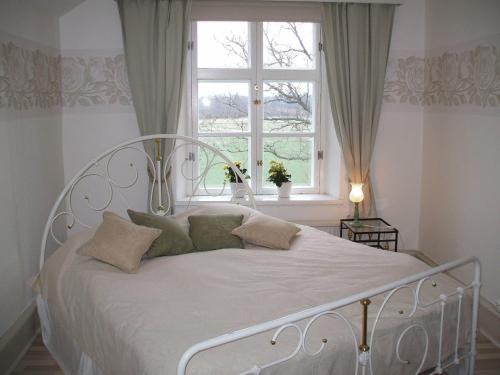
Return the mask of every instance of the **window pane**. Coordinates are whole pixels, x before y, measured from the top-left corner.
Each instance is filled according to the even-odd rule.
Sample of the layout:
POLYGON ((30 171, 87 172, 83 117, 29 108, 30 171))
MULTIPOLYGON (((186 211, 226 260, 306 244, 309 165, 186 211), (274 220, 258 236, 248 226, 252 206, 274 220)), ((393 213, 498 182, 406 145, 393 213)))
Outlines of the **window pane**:
MULTIPOLYGON (((199 137, 201 141, 205 142, 221 151, 233 162, 240 161, 242 164, 242 168, 246 168, 250 171, 249 162, 250 158, 249 153, 249 137, 199 137)), ((225 162, 219 157, 217 157, 210 163, 205 180, 207 188, 221 188, 224 180, 224 168, 225 162)), ((207 162, 211 161, 213 154, 208 150, 206 155, 204 152, 199 152, 199 174, 202 174, 205 170, 207 166, 207 162)), ((200 189, 201 194, 203 194, 203 187, 201 184, 200 189)), ((247 172, 248 176, 251 173, 247 172)))
POLYGON ((211 133, 226 132, 240 132, 249 130, 249 120, 248 116, 249 110, 249 104, 248 100, 249 94, 249 82, 220 82, 200 81, 198 84, 198 126, 199 132, 207 132, 211 133))
POLYGON ((249 31, 248 22, 197 22, 197 42, 198 68, 249 68, 249 31))
POLYGON ((315 69, 314 27, 314 23, 288 22, 263 22, 263 29, 264 42, 263 47, 263 58, 264 68, 269 69, 315 69))
POLYGON ((314 87, 311 82, 265 82, 263 94, 264 100, 264 122, 263 126, 264 132, 276 133, 285 132, 310 132, 314 131, 313 119, 314 87))
POLYGON ((265 137, 263 144, 264 149, 263 170, 263 185, 266 187, 274 187, 272 183, 267 181, 270 160, 275 160, 282 161, 292 177, 293 186, 298 187, 308 187, 313 185, 313 160, 312 156, 314 149, 314 137, 265 137))

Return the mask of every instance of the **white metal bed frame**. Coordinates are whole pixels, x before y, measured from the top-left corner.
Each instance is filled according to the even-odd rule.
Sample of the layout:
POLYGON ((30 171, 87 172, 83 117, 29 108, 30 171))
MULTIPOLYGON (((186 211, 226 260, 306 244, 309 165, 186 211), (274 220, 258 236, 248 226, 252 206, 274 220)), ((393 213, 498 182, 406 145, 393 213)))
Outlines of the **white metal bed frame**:
MULTIPOLYGON (((271 346, 276 344, 282 332, 289 329, 297 332, 298 340, 295 348, 289 355, 266 364, 256 365, 241 374, 258 374, 265 369, 290 360, 301 352, 310 356, 317 356, 327 346, 327 339, 323 339, 318 350, 312 352, 306 345, 306 339, 311 326, 320 318, 327 315, 340 319, 348 328, 352 337, 357 360, 353 367, 354 375, 365 374, 375 375, 372 366, 371 355, 374 344, 374 335, 383 311, 395 294, 403 290, 409 291, 413 298, 413 306, 409 313, 399 312, 403 318, 412 318, 419 308, 423 309, 438 305, 440 309, 440 326, 437 362, 429 374, 442 374, 447 368, 466 362, 468 375, 474 375, 476 348, 476 339, 481 271, 480 263, 476 257, 470 257, 445 264, 418 274, 335 301, 301 311, 270 321, 259 324, 200 342, 187 349, 178 362, 177 375, 185 375, 189 363, 194 356, 201 352, 266 332, 275 330, 270 341, 271 346), (474 270, 473 280, 469 284, 457 287, 453 292, 442 294, 437 299, 425 303, 421 301, 420 294, 424 284, 429 283, 436 287, 433 276, 453 270, 472 263, 474 270), (451 360, 444 359, 442 354, 444 321, 446 317, 445 306, 453 298, 457 298, 457 314, 454 349, 451 360), (460 324, 464 306, 463 301, 468 292, 472 293, 472 305, 470 343, 467 347, 459 347, 460 336, 462 333, 460 324), (362 315, 360 338, 359 342, 353 324, 337 310, 357 302, 361 303, 362 315), (378 311, 368 339, 368 324, 367 320, 370 298, 387 293, 378 311), (306 323, 303 329, 297 323, 302 321, 306 323)), ((72 202, 75 189, 80 182, 89 177, 97 177, 103 181, 107 195, 104 205, 93 206, 89 195, 84 196, 88 208, 99 213, 109 208, 116 194, 127 203, 120 191, 135 186, 139 179, 139 169, 133 163, 129 163, 132 173, 132 179, 126 183, 120 183, 110 176, 110 162, 124 150, 131 150, 144 156, 150 171, 149 209, 157 215, 167 215, 172 207, 170 186, 167 182, 167 175, 173 165, 178 165, 181 175, 191 183, 191 196, 202 188, 208 193, 205 181, 208 173, 212 168, 227 164, 242 181, 238 188, 245 191, 245 199, 232 199, 233 203, 250 205, 255 209, 255 201, 252 190, 239 170, 227 157, 214 147, 195 139, 179 135, 157 134, 136 138, 120 144, 105 151, 77 172, 60 194, 51 211, 43 234, 40 257, 40 270, 44 264, 49 236, 59 244, 63 243, 54 233, 54 224, 65 216, 67 228, 71 229, 76 223, 87 228, 92 227, 80 218, 74 207, 72 202), (188 164, 201 154, 206 157, 206 167, 198 174, 191 169, 188 164), (156 141, 156 161, 145 152, 141 143, 156 141), (175 143, 172 151, 163 159, 160 151, 162 140, 169 140, 175 143), (162 190, 167 193, 162 195, 162 190)), ((423 357, 415 374, 422 372, 428 352, 429 336, 424 326, 417 323, 411 323, 400 333, 396 343, 396 357, 402 363, 410 364, 408 360, 400 357, 400 346, 403 339, 411 330, 420 330, 425 336, 425 345, 423 357)), ((224 194, 225 184, 217 194, 224 194)))

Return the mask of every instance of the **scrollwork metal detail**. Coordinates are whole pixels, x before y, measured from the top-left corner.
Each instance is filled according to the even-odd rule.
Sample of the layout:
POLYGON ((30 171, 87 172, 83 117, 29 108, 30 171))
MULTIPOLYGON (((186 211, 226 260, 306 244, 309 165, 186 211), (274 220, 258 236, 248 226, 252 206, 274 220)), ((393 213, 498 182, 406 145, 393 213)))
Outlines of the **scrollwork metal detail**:
MULTIPOLYGON (((409 291, 412 302, 409 310, 405 311, 399 310, 399 318, 409 320, 415 316, 418 308, 426 308, 438 302, 443 305, 453 296, 458 295, 457 322, 454 352, 452 362, 443 365, 441 351, 443 339, 442 332, 443 309, 441 309, 441 329, 438 346, 439 350, 438 361, 432 374, 439 374, 452 365, 458 365, 464 356, 458 356, 459 350, 460 320, 462 305, 462 299, 466 290, 473 285, 465 287, 459 287, 454 291, 448 294, 441 294, 437 300, 429 304, 423 304, 420 300, 420 295, 423 285, 430 280, 433 287, 437 285, 433 278, 427 277, 420 280, 415 288, 411 285, 402 285, 391 290, 384 298, 378 310, 372 326, 369 343, 370 351, 364 354, 358 350, 358 341, 354 327, 350 320, 343 315, 333 310, 329 310, 315 315, 308 320, 303 329, 295 323, 290 323, 279 327, 272 336, 271 345, 276 345, 279 337, 285 330, 294 329, 298 336, 298 342, 293 351, 282 358, 263 365, 256 365, 248 371, 240 374, 259 374, 263 370, 287 361, 291 359, 301 352, 312 357, 319 355, 327 345, 328 340, 324 337, 318 350, 310 350, 307 346, 307 336, 312 325, 319 319, 325 316, 333 317, 341 320, 349 328, 357 360, 354 366, 354 375, 359 373, 360 368, 363 368, 363 375, 367 369, 371 375, 376 375, 372 363, 373 350, 375 343, 374 338, 383 312, 387 307, 394 296, 402 291, 409 291)), ((418 331, 424 335, 422 356, 414 373, 416 375, 421 373, 426 362, 429 350, 429 334, 425 326, 419 323, 412 323, 403 329, 396 337, 395 354, 396 358, 400 363, 410 365, 410 360, 402 357, 401 350, 405 337, 418 331)))
MULTIPOLYGON (((417 373, 421 371, 426 361, 429 350, 429 334, 423 325, 412 321, 419 309, 436 308, 440 311, 438 359, 432 373, 441 373, 447 368, 475 355, 475 339, 480 281, 480 266, 476 257, 463 260, 455 261, 387 285, 375 288, 341 300, 318 306, 235 332, 198 343, 184 353, 178 366, 178 374, 184 374, 189 360, 198 352, 258 334, 275 330, 271 342, 276 344, 284 332, 290 330, 296 332, 297 338, 292 351, 279 359, 263 365, 255 365, 244 374, 258 374, 263 370, 290 360, 300 353, 312 357, 318 356, 325 351, 329 341, 323 335, 318 349, 312 349, 308 342, 312 326, 324 317, 332 317, 341 321, 349 330, 357 360, 353 367, 355 375, 361 370, 363 375, 368 370, 371 375, 375 375, 372 367, 373 359, 374 338, 383 312, 396 294, 405 291, 410 292, 411 302, 409 308, 396 310, 395 318, 406 320, 410 323, 397 334, 395 353, 398 362, 409 365, 409 360, 401 355, 402 343, 410 332, 422 331, 424 335, 423 357, 418 365, 417 373), (371 297, 383 298, 371 327, 369 345, 370 351, 360 352, 354 323, 337 310, 371 297), (457 287, 454 291, 443 293, 429 301, 423 301, 422 292, 425 286, 438 287, 435 275, 471 263, 475 265, 475 279, 469 285, 457 287), (453 361, 445 362, 442 357, 443 327, 446 306, 450 306, 452 298, 457 298, 457 318, 453 361), (472 333, 471 350, 459 356, 459 336, 462 332, 460 320, 464 306, 463 300, 468 290, 473 292, 472 333)), ((149 167, 151 174, 150 185, 147 189, 149 209, 160 215, 169 212, 172 205, 171 196, 171 187, 168 180, 174 169, 186 182, 186 194, 189 198, 189 204, 196 194, 205 193, 218 196, 227 192, 227 184, 222 181, 220 186, 214 189, 206 184, 206 178, 214 168, 220 169, 226 163, 241 180, 239 187, 245 189, 245 199, 230 198, 232 202, 243 203, 256 207, 253 193, 243 175, 229 159, 212 146, 192 138, 174 135, 160 134, 134 139, 113 147, 90 162, 71 179, 58 198, 51 211, 43 235, 40 258, 40 269, 44 262, 48 236, 61 244, 54 231, 54 223, 66 220, 66 227, 71 230, 77 224, 88 229, 93 225, 80 216, 76 202, 78 188, 86 183, 96 186, 95 181, 100 185, 101 200, 96 198, 93 191, 81 191, 85 208, 95 212, 101 212, 110 208, 117 197, 126 207, 130 207, 123 192, 139 184, 141 180, 141 166, 134 160, 126 160, 125 177, 114 175, 113 165, 130 151, 146 160, 142 167, 149 167), (177 143, 163 160, 155 160, 140 146, 144 142, 151 142, 157 139, 169 140, 177 143), (198 161, 201 154, 205 163, 200 169, 198 161), (158 198, 157 206, 154 196, 158 198)), ((471 374, 474 365, 471 360, 471 374)))
MULTIPOLYGON (((173 211, 172 190, 169 180, 173 169, 177 168, 175 179, 184 179, 186 187, 184 195, 188 198, 188 207, 195 195, 221 196, 228 193, 227 184, 222 178, 219 188, 208 187, 206 180, 210 172, 218 168, 222 171, 222 165, 228 165, 238 175, 244 178, 234 164, 223 154, 212 146, 198 140, 183 136, 162 134, 137 138, 111 148, 89 163, 76 174, 60 195, 49 217, 43 237, 40 261, 40 268, 45 260, 45 249, 49 235, 57 244, 62 245, 62 240, 55 234, 54 225, 65 219, 67 230, 73 229, 77 224, 83 228, 91 228, 94 224, 83 216, 82 209, 99 212, 109 209, 116 202, 127 209, 132 207, 123 192, 138 186, 141 179, 141 168, 144 168, 144 175, 151 175, 146 194, 148 195, 148 207, 151 212, 162 216, 173 211), (173 143, 172 149, 165 157, 154 160, 145 150, 142 145, 146 142, 155 142, 159 145, 158 140, 164 140, 173 143), (125 162, 126 167, 118 169, 121 175, 117 176, 115 165, 118 161, 125 162), (207 163, 201 167, 196 156, 202 156, 207 163), (145 161, 140 164, 136 161, 137 156, 145 161), (78 197, 83 199, 83 204, 77 204, 78 197)), ((233 203, 246 204, 255 207, 252 191, 246 181, 239 186, 244 191, 245 199, 229 199, 233 203)))
MULTIPOLYGON (((477 327, 477 313, 480 272, 479 264, 475 258, 468 260, 456 261, 405 279, 398 283, 392 283, 390 288, 386 286, 375 288, 368 292, 292 314, 272 321, 266 322, 225 335, 206 340, 194 345, 184 353, 178 365, 178 375, 184 375, 190 359, 199 352, 244 338, 275 329, 271 339, 271 345, 276 345, 281 334, 290 329, 297 333, 297 341, 291 352, 276 360, 262 365, 255 365, 241 374, 259 374, 264 370, 290 360, 300 353, 310 357, 316 357, 324 351, 329 341, 324 336, 318 349, 308 348, 307 339, 312 326, 320 319, 327 316, 338 319, 348 327, 356 356, 354 367, 354 375, 377 374, 373 367, 373 359, 376 342, 374 338, 383 313, 388 307, 395 296, 403 292, 410 292, 409 308, 397 310, 397 314, 390 317, 409 321, 405 324, 394 335, 395 340, 394 357, 396 361, 404 365, 415 364, 410 373, 420 374, 426 365, 430 348, 430 335, 425 325, 414 319, 419 309, 426 309, 439 303, 440 315, 438 341, 435 345, 439 352, 437 360, 430 374, 441 374, 448 368, 459 364, 465 359, 475 356, 475 334, 477 327), (424 286, 428 285, 435 288, 438 284, 433 276, 447 269, 457 268, 457 264, 461 265, 475 263, 475 280, 466 286, 459 286, 454 290, 441 294, 429 303, 422 302, 421 295, 424 286), (380 304, 377 308, 375 318, 373 319, 367 351, 361 351, 358 346, 358 338, 355 326, 350 319, 336 310, 358 302, 367 301, 363 305, 363 321, 367 314, 366 308, 372 298, 379 298, 380 304), (454 350, 451 354, 451 360, 442 359, 444 307, 453 297, 457 297, 457 316, 454 343, 454 350), (459 354, 460 346, 459 336, 463 334, 460 321, 463 307, 462 301, 468 288, 473 290, 472 334, 471 349, 459 354), (423 335, 423 342, 421 358, 405 358, 402 350, 405 339, 419 332, 423 335)), ((467 362, 469 374, 473 374, 474 367, 473 360, 467 362)), ((390 348, 383 347, 383 352, 387 353, 390 348)), ((410 367, 404 374, 409 374, 410 367)))
MULTIPOLYGON (((297 333, 297 343, 292 352, 281 358, 271 362, 261 365, 256 365, 249 370, 242 373, 240 375, 260 374, 263 370, 280 364, 290 360, 291 359, 301 352, 309 356, 313 357, 322 353, 327 344, 328 340, 325 338, 321 338, 321 344, 318 350, 314 351, 310 351, 307 347, 307 337, 313 324, 323 317, 328 316, 341 320, 348 328, 352 338, 354 351, 357 358, 359 354, 358 347, 358 342, 353 325, 352 325, 348 319, 338 312, 332 311, 326 311, 312 317, 307 323, 303 329, 297 324, 286 324, 278 328, 273 335, 270 341, 270 345, 276 345, 280 336, 284 331, 292 329, 297 333)), ((354 375, 358 374, 358 362, 355 363, 354 375)))

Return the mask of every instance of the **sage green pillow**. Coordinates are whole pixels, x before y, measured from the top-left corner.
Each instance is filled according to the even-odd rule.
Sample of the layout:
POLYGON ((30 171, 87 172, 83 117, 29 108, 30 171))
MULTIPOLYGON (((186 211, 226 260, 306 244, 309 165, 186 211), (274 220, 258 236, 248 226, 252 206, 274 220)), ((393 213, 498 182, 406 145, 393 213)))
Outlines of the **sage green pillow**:
POLYGON ((243 219, 243 215, 222 214, 220 215, 193 215, 188 217, 189 225, 190 223, 189 233, 194 245, 198 251, 203 251, 220 249, 225 248, 243 248, 242 240, 239 237, 232 234, 232 230, 240 226, 243 219))
POLYGON ((161 235, 154 241, 145 255, 146 258, 150 258, 164 256, 178 255, 188 253, 195 251, 194 245, 189 237, 180 224, 173 219, 169 217, 160 216, 153 214, 138 212, 131 210, 126 210, 133 223, 139 225, 162 230, 161 235))

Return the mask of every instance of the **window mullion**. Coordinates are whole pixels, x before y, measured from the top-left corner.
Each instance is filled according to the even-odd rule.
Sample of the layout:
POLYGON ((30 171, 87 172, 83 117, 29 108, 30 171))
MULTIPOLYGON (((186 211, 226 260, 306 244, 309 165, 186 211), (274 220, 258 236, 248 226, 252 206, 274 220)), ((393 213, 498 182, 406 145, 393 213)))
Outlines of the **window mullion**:
MULTIPOLYGON (((189 51, 191 55, 191 102, 191 118, 192 124, 190 136, 198 140, 198 67, 197 48, 191 48, 189 51)), ((199 147, 193 147, 192 151, 194 154, 194 162, 191 163, 191 177, 188 181, 188 193, 193 195, 198 193, 194 190, 194 181, 192 177, 196 176, 199 168, 199 147)), ((196 46, 198 42, 197 39, 197 23, 193 22, 191 25, 191 29, 192 45, 196 46)))
POLYGON ((257 63, 257 47, 256 43, 257 37, 256 22, 249 22, 249 27, 250 61, 250 91, 248 99, 250 123, 250 138, 251 156, 249 160, 250 165, 246 167, 251 171, 251 182, 252 188, 256 194, 257 192, 257 183, 258 169, 256 163, 258 152, 258 147, 256 133, 256 122, 257 116, 256 107, 253 102, 255 94, 254 86, 256 81, 255 70, 257 63))
POLYGON ((198 132, 198 137, 208 138, 229 137, 248 137, 252 135, 252 133, 250 132, 218 132, 202 133, 198 132))
POLYGON ((238 81, 251 80, 253 76, 251 69, 237 69, 223 68, 219 69, 209 68, 199 69, 197 72, 199 80, 228 80, 229 76, 231 81, 238 81))
MULTIPOLYGON (((257 95, 256 99, 260 101, 258 105, 253 105, 256 109, 255 136, 257 147, 256 160, 263 160, 263 106, 263 22, 256 22, 256 63, 254 68, 255 70, 255 83, 259 89, 257 95)), ((262 193, 262 184, 263 174, 265 170, 264 166, 257 166, 257 174, 256 187, 257 193, 262 193)))
MULTIPOLYGON (((314 177, 314 184, 317 192, 321 193, 322 188, 321 183, 322 171, 324 163, 323 158, 319 159, 317 156, 319 150, 324 150, 323 139, 323 116, 322 109, 323 93, 322 80, 321 78, 323 53, 321 48, 316 55, 316 64, 315 105, 316 108, 315 113, 316 117, 315 120, 315 137, 314 160, 314 171, 313 169, 314 177)), ((314 45, 319 47, 322 42, 321 25, 316 23, 315 27, 314 40, 314 45)))

